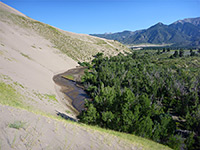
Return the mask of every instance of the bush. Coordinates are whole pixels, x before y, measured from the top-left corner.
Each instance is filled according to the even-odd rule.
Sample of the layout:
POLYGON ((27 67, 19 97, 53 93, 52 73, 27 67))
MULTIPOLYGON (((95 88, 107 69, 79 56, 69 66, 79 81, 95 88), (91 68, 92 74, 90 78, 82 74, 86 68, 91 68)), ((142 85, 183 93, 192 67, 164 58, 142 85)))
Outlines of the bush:
POLYGON ((23 128, 24 128, 25 124, 25 122, 20 121, 16 121, 13 123, 9 124, 9 127, 12 128, 18 129, 23 128))
POLYGON ((168 141, 167 144, 167 145, 175 150, 180 150, 185 149, 184 140, 181 135, 174 135, 170 136, 168 141))

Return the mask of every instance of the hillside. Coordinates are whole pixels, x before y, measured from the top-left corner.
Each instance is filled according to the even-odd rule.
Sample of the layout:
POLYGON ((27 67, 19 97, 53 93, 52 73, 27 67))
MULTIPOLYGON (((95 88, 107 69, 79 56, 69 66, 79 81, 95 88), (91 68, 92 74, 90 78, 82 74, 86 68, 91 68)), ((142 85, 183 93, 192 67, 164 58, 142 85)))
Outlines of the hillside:
POLYGON ((53 82, 53 76, 60 73, 76 67, 78 65, 77 61, 88 61, 98 52, 104 52, 107 56, 116 54, 128 50, 125 46, 115 41, 98 38, 87 35, 83 35, 67 32, 37 21, 32 19, 12 8, 0 2, 0 121, 0 149, 17 149, 21 150, 26 149, 73 149, 77 150, 84 149, 169 149, 169 148, 151 141, 131 135, 112 131, 90 126, 75 122, 66 120, 76 120, 77 111, 71 106, 71 99, 60 92, 61 87, 57 85, 53 82))
POLYGON ((196 18, 190 18, 182 20, 177 21, 169 25, 165 25, 161 23, 158 23, 154 25, 147 29, 136 31, 126 31, 110 34, 91 34, 91 35, 108 39, 116 40, 125 44, 130 44, 128 45, 135 44, 157 44, 173 46, 180 47, 200 47, 199 38, 200 40, 200 17, 196 18))

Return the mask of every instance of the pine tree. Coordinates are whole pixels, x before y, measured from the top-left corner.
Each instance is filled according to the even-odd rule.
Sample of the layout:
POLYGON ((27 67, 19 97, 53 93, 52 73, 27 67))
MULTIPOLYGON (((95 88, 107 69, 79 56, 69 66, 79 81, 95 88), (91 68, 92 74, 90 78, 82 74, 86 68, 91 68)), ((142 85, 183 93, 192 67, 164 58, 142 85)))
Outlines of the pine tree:
POLYGON ((195 52, 193 52, 192 48, 190 51, 190 56, 195 56, 195 52))
POLYGON ((175 51, 173 55, 174 57, 178 57, 178 51, 175 51))
POLYGON ((158 49, 157 54, 160 55, 161 51, 160 53, 160 49, 158 49))
POLYGON ((179 57, 183 57, 184 55, 184 51, 185 50, 181 49, 179 51, 179 57))
POLYGON ((163 48, 163 53, 165 53, 166 49, 167 48, 163 48))

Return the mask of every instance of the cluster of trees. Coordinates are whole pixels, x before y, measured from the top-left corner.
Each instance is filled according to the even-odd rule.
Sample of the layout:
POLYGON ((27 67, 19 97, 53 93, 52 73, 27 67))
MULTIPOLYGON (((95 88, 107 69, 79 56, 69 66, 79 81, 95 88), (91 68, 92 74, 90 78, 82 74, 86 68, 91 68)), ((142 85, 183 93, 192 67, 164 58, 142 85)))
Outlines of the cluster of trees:
MULTIPOLYGON (((184 57, 184 49, 180 48, 182 49, 176 50, 174 51, 173 55, 170 56, 170 58, 183 57, 184 57)), ((186 55, 191 56, 198 56, 200 53, 200 49, 197 49, 196 53, 193 49, 190 49, 190 53, 186 55)), ((170 48, 165 49, 167 48, 163 48, 162 51, 162 53, 160 49, 158 49, 156 54, 160 55, 161 54, 166 52, 170 52, 170 48)))
MULTIPOLYGON (((178 53, 177 49, 172 56, 169 58, 180 57, 184 57, 184 50, 182 49, 180 49, 178 53)), ((199 54, 195 53, 191 48, 189 56, 199 56, 197 55, 199 54)), ((200 53, 200 48, 197 52, 200 53)))
POLYGON ((187 68, 179 67, 181 65, 165 64, 166 59, 175 61, 175 59, 164 58, 160 60, 155 60, 153 55, 133 53, 126 55, 121 54, 109 58, 103 56, 102 52, 96 55, 91 64, 86 64, 90 70, 85 70, 85 74, 82 78, 82 81, 88 93, 93 100, 86 103, 85 107, 86 109, 78 116, 81 122, 89 124, 96 125, 114 130, 133 134, 141 136, 169 146, 175 149, 200 149, 200 71, 197 64, 190 68, 189 63, 187 68))
MULTIPOLYGON (((162 51, 162 53, 169 52, 170 52, 170 48, 163 48, 162 51)), ((161 54, 161 51, 159 48, 157 52, 158 55, 161 54)), ((147 48, 147 50, 148 50, 148 49, 147 48)))
POLYGON ((172 54, 170 58, 177 57, 183 57, 184 55, 184 50, 182 49, 180 49, 179 52, 176 50, 173 55, 172 54))

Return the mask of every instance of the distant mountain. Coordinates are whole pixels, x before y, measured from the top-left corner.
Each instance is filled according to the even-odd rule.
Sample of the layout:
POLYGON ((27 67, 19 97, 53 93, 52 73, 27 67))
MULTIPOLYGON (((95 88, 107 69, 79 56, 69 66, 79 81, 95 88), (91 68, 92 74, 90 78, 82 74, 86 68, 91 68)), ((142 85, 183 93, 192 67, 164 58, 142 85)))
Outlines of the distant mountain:
POLYGON ((173 24, 182 23, 182 24, 186 23, 190 23, 196 26, 200 27, 200 17, 196 18, 188 18, 183 20, 179 20, 173 23, 173 24))
POLYGON ((135 31, 127 31, 119 32, 111 34, 91 34, 91 35, 103 38, 115 40, 125 44, 154 44, 170 44, 171 46, 186 47, 200 47, 200 17, 196 18, 188 18, 183 20, 179 20, 169 25, 164 25, 164 24, 160 22, 154 25, 147 29, 135 31))

